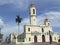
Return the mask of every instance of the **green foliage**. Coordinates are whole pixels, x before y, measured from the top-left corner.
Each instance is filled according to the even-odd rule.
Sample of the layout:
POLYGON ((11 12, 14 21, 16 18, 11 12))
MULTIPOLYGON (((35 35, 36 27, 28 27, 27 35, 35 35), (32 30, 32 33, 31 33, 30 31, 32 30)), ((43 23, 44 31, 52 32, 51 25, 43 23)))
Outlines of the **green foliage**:
POLYGON ((17 15, 16 22, 19 23, 20 23, 22 19, 23 18, 21 18, 18 16, 17 15))

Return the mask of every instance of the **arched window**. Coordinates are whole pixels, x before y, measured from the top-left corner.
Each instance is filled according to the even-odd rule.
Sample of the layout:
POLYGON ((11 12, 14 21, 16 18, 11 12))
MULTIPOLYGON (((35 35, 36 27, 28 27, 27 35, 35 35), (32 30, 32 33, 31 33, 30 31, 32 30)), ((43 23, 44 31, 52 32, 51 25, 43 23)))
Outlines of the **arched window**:
POLYGON ((48 23, 48 27, 50 24, 51 23, 48 23))
POLYGON ((29 41, 31 41, 31 38, 29 38, 29 41))
POLYGON ((35 14, 35 9, 33 9, 33 14, 35 14))
POLYGON ((28 28, 28 31, 30 31, 30 28, 28 28))
POLYGON ((44 29, 42 27, 42 32, 44 32, 44 29))

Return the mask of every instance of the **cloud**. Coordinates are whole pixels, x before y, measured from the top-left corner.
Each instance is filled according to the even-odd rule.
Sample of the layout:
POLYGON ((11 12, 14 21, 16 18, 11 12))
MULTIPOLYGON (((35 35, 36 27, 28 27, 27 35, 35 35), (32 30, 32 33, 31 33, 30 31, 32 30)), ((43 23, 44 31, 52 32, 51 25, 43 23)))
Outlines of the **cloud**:
POLYGON ((46 14, 49 19, 50 19, 51 23, 52 26, 55 27, 60 27, 60 12, 49 12, 47 13, 46 14))
MULTIPOLYGON (((5 40, 6 37, 10 35, 9 34, 14 32, 17 33, 18 33, 18 27, 17 23, 13 23, 15 24, 4 24, 4 28, 2 30, 3 36, 4 34, 3 39, 5 40)), ((24 18, 24 20, 22 20, 21 24, 20 22, 19 30, 19 34, 23 33, 24 31, 24 26, 25 24, 29 24, 29 18, 24 18)))
POLYGON ((0 0, 0 5, 10 4, 14 5, 15 9, 17 6, 17 8, 22 9, 26 9, 28 7, 30 0, 0 0))
MULTIPOLYGON (((13 23, 15 24, 4 24, 4 28, 2 30, 3 35, 4 33, 5 39, 6 37, 7 36, 11 33, 15 32, 18 33, 18 27, 17 23, 13 23)), ((25 24, 29 24, 29 18, 23 18, 25 19, 21 21, 23 22, 21 22, 19 28, 19 32, 20 34, 24 32, 24 26, 25 24)))
POLYGON ((27 9, 29 5, 29 4, 33 2, 35 5, 36 3, 38 7, 39 5, 41 10, 41 8, 46 9, 44 8, 49 9, 53 9, 51 8, 55 9, 60 7, 60 0, 56 1, 58 0, 0 0, 0 5, 11 4, 16 5, 14 6, 20 9, 27 9))
MULTIPOLYGON (((60 12, 48 12, 38 15, 37 16, 37 24, 43 24, 44 23, 44 19, 47 17, 49 20, 52 27, 60 27, 60 12)), ((18 34, 18 26, 15 22, 14 24, 5 24, 4 23, 4 28, 2 30, 3 35, 4 33, 4 36, 6 36, 13 32, 17 32, 18 34)), ((20 31, 19 29, 20 33, 20 34, 24 32, 24 25, 29 24, 30 24, 30 20, 28 16, 27 18, 24 18, 20 24, 20 31)), ((1 18, 0 21, 1 23, 0 24, 3 24, 2 22, 3 22, 1 18)))
POLYGON ((37 17, 38 23, 40 23, 42 21, 43 22, 45 18, 48 18, 50 22, 51 26, 56 27, 60 27, 60 12, 47 12, 43 14, 42 14, 37 17))
MULTIPOLYGON (((37 26, 39 24, 43 24, 46 17, 48 18, 52 27, 60 27, 60 12, 46 12, 46 13, 38 15, 37 16, 37 26)), ((14 32, 18 32, 18 27, 16 23, 14 24, 10 25, 12 24, 6 24, 5 23, 4 28, 3 31, 4 29, 3 33, 9 33, 14 32)), ((20 32, 21 34, 24 30, 24 25, 29 24, 30 24, 30 20, 28 16, 27 18, 24 18, 20 24, 20 32)))
POLYGON ((0 17, 0 28, 3 28, 4 23, 2 19, 0 17))
MULTIPOLYGON (((13 6, 15 7, 23 10, 28 8, 29 4, 32 2, 36 4, 38 9, 40 9, 39 11, 42 11, 43 13, 38 15, 37 18, 37 24, 43 24, 44 22, 44 20, 46 17, 47 16, 49 20, 52 27, 60 27, 60 12, 53 12, 53 11, 51 12, 46 12, 47 9, 48 10, 50 11, 54 9, 54 11, 57 10, 60 10, 60 0, 56 1, 58 0, 40 0, 42 1, 38 0, 32 0, 34 1, 30 0, 0 0, 0 5, 11 4, 15 5, 13 6), (44 10, 45 12, 43 12, 44 10), (40 8, 38 8, 38 7, 39 7, 40 8)), ((8 35, 10 34, 8 33, 17 32, 18 32, 18 28, 17 24, 11 24, 13 25, 9 24, 4 24, 3 20, 1 18, 0 20, 0 25, 4 25, 4 29, 3 27, 2 32, 5 36, 8 35)), ((24 29, 24 25, 27 24, 29 24, 29 17, 25 18, 24 18, 20 24, 20 33, 22 33, 24 29)), ((3 14, 4 14, 4 13, 3 12, 3 14)))

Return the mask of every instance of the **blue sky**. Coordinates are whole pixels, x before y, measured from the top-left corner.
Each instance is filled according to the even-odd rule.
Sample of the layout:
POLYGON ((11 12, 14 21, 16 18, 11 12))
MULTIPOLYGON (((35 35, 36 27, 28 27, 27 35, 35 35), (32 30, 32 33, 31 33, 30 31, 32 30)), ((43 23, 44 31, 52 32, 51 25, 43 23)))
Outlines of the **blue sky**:
POLYGON ((41 24, 44 20, 46 17, 47 16, 51 23, 52 28, 53 26, 53 31, 59 33, 60 35, 60 0, 0 0, 0 25, 3 25, 2 32, 4 35, 5 36, 6 36, 10 33, 15 32, 17 32, 17 25, 15 21, 16 15, 20 15, 23 19, 20 25, 20 33, 22 33, 24 29, 23 30, 23 26, 26 24, 29 24, 29 7, 31 3, 34 3, 36 7, 37 11, 37 23, 41 24), (27 21, 26 22, 26 20, 27 20, 27 21))

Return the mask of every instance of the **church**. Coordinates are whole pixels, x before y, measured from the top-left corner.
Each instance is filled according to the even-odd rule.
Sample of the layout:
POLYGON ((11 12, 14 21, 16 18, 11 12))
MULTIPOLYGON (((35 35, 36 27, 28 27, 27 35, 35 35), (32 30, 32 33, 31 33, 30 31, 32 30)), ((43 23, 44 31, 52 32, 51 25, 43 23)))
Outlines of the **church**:
POLYGON ((54 42, 60 42, 60 35, 55 32, 53 32, 51 25, 50 27, 50 22, 48 18, 47 17, 44 21, 44 24, 40 25, 37 25, 36 20, 37 19, 36 8, 34 4, 31 4, 30 7, 30 11, 29 9, 30 15, 30 24, 28 25, 24 25, 24 32, 23 33, 19 35, 16 33, 14 33, 10 34, 9 38, 10 36, 9 40, 10 38, 10 42, 15 42, 17 44, 24 43, 22 44, 27 43, 31 43, 44 42, 51 42, 49 41, 54 42), (15 37, 15 38, 14 39, 14 37, 15 37))

